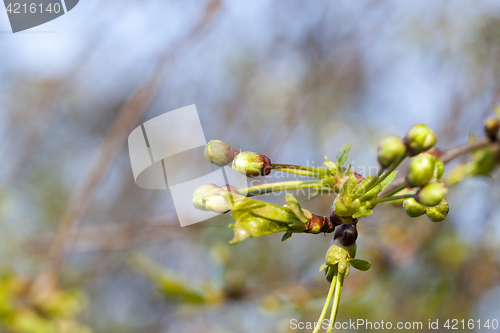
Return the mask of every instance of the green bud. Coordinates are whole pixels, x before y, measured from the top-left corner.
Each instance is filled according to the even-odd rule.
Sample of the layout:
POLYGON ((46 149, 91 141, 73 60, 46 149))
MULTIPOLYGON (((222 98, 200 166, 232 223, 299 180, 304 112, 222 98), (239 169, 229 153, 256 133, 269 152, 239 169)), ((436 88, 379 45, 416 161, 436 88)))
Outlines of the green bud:
POLYGON ((416 201, 423 205, 428 207, 432 207, 437 205, 441 203, 448 191, 447 187, 442 183, 429 183, 422 188, 418 191, 415 197, 416 201))
POLYGON ((413 218, 421 216, 426 213, 426 207, 420 204, 413 198, 407 198, 409 199, 405 199, 403 203, 403 207, 405 212, 408 216, 413 218))
POLYGON ((414 125, 407 133, 404 139, 407 149, 410 156, 414 156, 428 150, 434 146, 436 142, 436 138, 432 130, 425 125, 414 125))
POLYGON ((327 265, 334 265, 338 263, 340 261, 344 259, 348 258, 349 254, 345 246, 341 245, 339 241, 340 240, 334 240, 331 245, 326 255, 326 260, 325 260, 327 265))
POLYGON ((207 161, 211 163, 215 164, 219 166, 224 166, 232 162, 234 158, 238 153, 238 151, 234 149, 228 144, 220 140, 211 140, 206 146, 204 152, 204 156, 207 161))
POLYGON ((429 219, 433 222, 440 222, 446 219, 447 216, 449 212, 449 205, 447 201, 443 199, 440 204, 434 207, 430 207, 426 208, 426 214, 429 219))
POLYGON ((434 169, 433 180, 439 180, 441 179, 443 175, 445 170, 445 166, 444 164, 439 158, 435 158, 434 163, 434 169))
POLYGON ((336 215, 342 222, 343 223, 352 223, 353 220, 352 217, 353 214, 349 211, 349 209, 345 204, 340 195, 338 195, 334 201, 333 205, 332 206, 332 211, 336 213, 336 215))
POLYGON ((428 183, 432 179, 434 172, 434 165, 435 157, 428 154, 421 154, 416 156, 411 159, 408 166, 407 175, 406 179, 410 187, 419 187, 424 185, 428 183))
POLYGON ((217 185, 213 184, 207 184, 199 187, 194 191, 193 195, 192 200, 194 207, 200 210, 207 210, 204 205, 202 200, 202 196, 205 191, 213 190, 214 189, 219 188, 217 185))
POLYGON ((484 130, 487 136, 493 141, 495 141, 500 128, 500 122, 499 118, 492 116, 487 119, 484 126, 484 130))
POLYGON ((406 147, 402 139, 396 136, 388 136, 384 138, 379 142, 378 151, 378 161, 382 167, 386 168, 393 164, 397 159, 400 155, 406 152, 406 147))
POLYGON ((236 171, 249 177, 255 177, 267 175, 271 172, 271 161, 265 155, 261 155, 254 152, 242 152, 235 157, 233 161, 232 168, 236 171))
POLYGON ((206 210, 212 211, 218 213, 224 213, 230 210, 230 207, 227 202, 226 199, 229 193, 227 192, 238 193, 236 188, 229 186, 225 186, 209 190, 203 192, 201 196, 203 204, 206 210))

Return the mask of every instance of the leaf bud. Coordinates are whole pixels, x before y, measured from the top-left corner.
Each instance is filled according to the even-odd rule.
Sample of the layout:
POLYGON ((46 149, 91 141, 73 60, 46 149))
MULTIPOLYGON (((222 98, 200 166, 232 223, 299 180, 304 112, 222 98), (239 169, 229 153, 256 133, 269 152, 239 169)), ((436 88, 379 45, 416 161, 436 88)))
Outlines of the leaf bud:
POLYGON ((428 183, 432 179, 434 172, 434 165, 435 157, 428 154, 421 154, 412 158, 409 163, 407 170, 407 175, 406 179, 410 187, 419 187, 424 185, 428 183))
POLYGON ((446 219, 447 216, 449 212, 449 205, 447 201, 448 200, 443 200, 441 203, 434 207, 427 207, 426 212, 427 217, 433 222, 440 222, 446 219))
POLYGON ((395 162, 400 155, 406 152, 406 147, 402 139, 396 136, 388 136, 383 138, 379 143, 377 154, 379 163, 383 168, 387 168, 395 162))
POLYGON ((416 201, 421 204, 428 207, 432 207, 437 205, 441 203, 448 191, 447 187, 442 183, 429 183, 422 188, 418 191, 415 197, 416 201))
POLYGON ((406 145, 408 152, 410 156, 414 156, 428 150, 434 146, 436 142, 436 138, 432 130, 425 125, 419 124, 421 125, 414 125, 407 133, 403 141, 406 145))
POLYGON ((205 159, 209 162, 219 166, 224 166, 232 162, 234 158, 238 153, 238 151, 234 149, 228 144, 223 141, 219 140, 212 140, 205 146, 204 155, 205 159))
POLYGON ((232 168, 236 171, 249 177, 255 177, 268 175, 271 171, 271 162, 269 158, 264 155, 261 155, 254 152, 244 152, 237 154, 233 161, 232 168))

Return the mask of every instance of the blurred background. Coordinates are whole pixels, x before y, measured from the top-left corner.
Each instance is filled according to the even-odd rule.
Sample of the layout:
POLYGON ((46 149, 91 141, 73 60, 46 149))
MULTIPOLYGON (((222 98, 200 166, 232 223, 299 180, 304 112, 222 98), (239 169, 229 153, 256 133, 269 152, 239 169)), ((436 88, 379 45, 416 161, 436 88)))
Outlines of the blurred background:
MULTIPOLYGON (((50 23, 12 35, 5 11, 0 14, 0 141, 0 332, 105 332, 300 332, 290 329, 290 320, 317 321, 329 286, 322 273, 317 273, 333 236, 298 234, 284 244, 279 234, 253 239, 230 247, 232 217, 225 215, 181 229, 169 191, 143 190, 134 184, 126 142, 130 130, 155 116, 195 103, 207 140, 220 139, 269 156, 274 163, 321 164, 324 155, 332 157, 347 141, 354 144, 348 161, 365 176, 376 167, 376 141, 388 134, 402 136, 415 123, 426 123, 436 132, 440 149, 466 142, 469 133, 482 134, 483 120, 500 101, 500 3, 496 1, 244 1, 84 0, 69 13, 50 23)), ((386 205, 359 223, 358 257, 374 263, 368 272, 353 271, 346 281, 338 320, 359 319, 394 322, 440 320, 500 320, 500 192, 492 178, 473 178, 454 187, 448 198, 452 210, 447 220, 439 224, 407 217, 402 209, 386 205)), ((304 207, 317 214, 329 215, 332 195, 305 202, 304 207)), ((271 200, 284 205, 284 196, 271 200)))

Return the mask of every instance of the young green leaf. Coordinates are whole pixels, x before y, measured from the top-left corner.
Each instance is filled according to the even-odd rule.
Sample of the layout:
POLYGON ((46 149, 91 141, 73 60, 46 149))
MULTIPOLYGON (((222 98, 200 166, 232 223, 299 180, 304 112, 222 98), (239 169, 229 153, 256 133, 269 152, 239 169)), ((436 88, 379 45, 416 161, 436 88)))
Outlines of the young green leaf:
POLYGON ((293 234, 293 232, 289 231, 285 232, 285 233, 282 238, 281 241, 284 242, 291 238, 293 234))
POLYGON ((337 154, 335 164, 339 167, 343 165, 347 162, 348 157, 348 153, 352 145, 351 143, 346 143, 337 154))
POLYGON ((356 194, 360 196, 364 194, 365 192, 366 186, 372 181, 375 176, 373 175, 369 177, 368 177, 365 179, 360 183, 356 186, 356 194))
POLYGON ((369 216, 374 212, 370 209, 366 209, 368 208, 363 207, 356 213, 353 216, 354 219, 360 219, 360 218, 369 216))
POLYGON ((320 272, 328 268, 328 265, 325 263, 323 263, 320 267, 319 272, 320 272))
POLYGON ((348 264, 355 268, 362 271, 366 271, 370 268, 372 264, 364 260, 358 259, 350 259, 348 264))
POLYGON ((399 171, 394 171, 392 172, 387 177, 387 178, 382 181, 381 184, 381 191, 385 190, 392 182, 395 178, 398 172, 399 171))

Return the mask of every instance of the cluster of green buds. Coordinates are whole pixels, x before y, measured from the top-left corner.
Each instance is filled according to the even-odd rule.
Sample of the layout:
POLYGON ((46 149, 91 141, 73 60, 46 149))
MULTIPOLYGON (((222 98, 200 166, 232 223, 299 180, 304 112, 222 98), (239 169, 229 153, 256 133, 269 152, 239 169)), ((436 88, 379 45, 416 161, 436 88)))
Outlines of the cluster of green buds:
MULTIPOLYGON (((440 222, 445 220, 448 214, 449 210, 449 205, 446 199, 442 199, 437 205, 431 206, 426 206, 420 203, 414 198, 409 198, 404 200, 403 205, 404 210, 409 217, 415 218, 421 216, 425 214, 432 222, 440 222)), ((417 191, 411 191, 414 193, 417 191)))
MULTIPOLYGON (((378 143, 377 158, 381 168, 379 173, 366 178, 350 169, 351 165, 346 165, 351 144, 344 145, 333 161, 326 157, 323 166, 314 167, 283 164, 273 164, 267 156, 251 151, 239 152, 223 141, 213 140, 208 143, 204 152, 206 160, 219 166, 231 165, 234 170, 248 177, 257 177, 269 175, 273 169, 316 179, 261 184, 243 189, 209 184, 200 187, 193 193, 193 205, 198 209, 221 213, 230 211, 235 223, 231 226, 234 230, 234 239, 229 243, 234 244, 249 238, 284 232, 282 241, 286 241, 295 233, 335 233, 322 268, 331 286, 320 320, 322 321, 333 298, 333 304, 330 323, 334 322, 336 316, 344 279, 348 275, 351 266, 363 271, 368 270, 372 264, 356 258, 357 225, 360 219, 371 215, 376 206, 382 203, 399 203, 409 217, 427 216, 430 221, 437 222, 445 220, 449 211, 449 205, 446 199, 450 178, 442 180, 446 162, 461 154, 449 151, 443 152, 435 148, 436 137, 431 129, 425 125, 420 124, 412 127, 403 138, 391 135, 384 138, 378 143), (280 206, 254 199, 250 197, 272 192, 296 190, 314 189, 318 195, 325 193, 336 193, 329 216, 316 215, 301 207, 298 200, 288 192, 286 196, 286 205, 280 206), (398 173, 397 169, 407 157, 409 161, 403 177, 393 183, 398 173)), ((488 175, 500 161, 500 149, 497 137, 500 126, 500 108, 495 116, 485 122, 485 131, 489 139, 478 142, 472 141, 465 151, 474 153, 472 161, 451 174, 460 181, 469 175, 488 175)))
POLYGON ((411 188, 417 188, 409 193, 415 195, 405 200, 402 206, 409 217, 417 217, 426 214, 431 221, 435 222, 439 222, 445 219, 449 211, 449 207, 445 197, 449 190, 441 180, 444 173, 444 163, 431 151, 427 153, 422 153, 411 158, 407 168, 406 185, 411 188))

